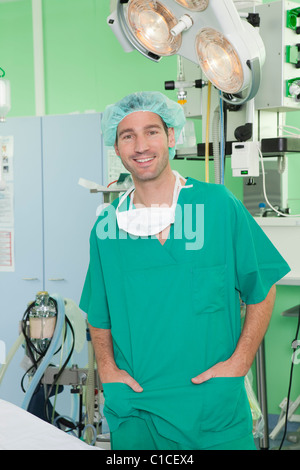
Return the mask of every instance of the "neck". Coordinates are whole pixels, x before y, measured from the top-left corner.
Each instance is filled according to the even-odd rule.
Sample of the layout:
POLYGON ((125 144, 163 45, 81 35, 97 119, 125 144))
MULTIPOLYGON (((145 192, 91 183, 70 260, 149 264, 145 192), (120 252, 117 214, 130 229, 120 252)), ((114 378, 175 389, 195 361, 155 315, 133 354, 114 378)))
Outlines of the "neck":
POLYGON ((135 186, 134 201, 133 201, 135 205, 140 204, 144 206, 149 207, 152 205, 159 205, 166 204, 170 206, 172 205, 174 187, 175 183, 175 176, 172 171, 170 166, 167 166, 165 170, 157 177, 154 179, 145 181, 139 180, 134 179, 135 186))

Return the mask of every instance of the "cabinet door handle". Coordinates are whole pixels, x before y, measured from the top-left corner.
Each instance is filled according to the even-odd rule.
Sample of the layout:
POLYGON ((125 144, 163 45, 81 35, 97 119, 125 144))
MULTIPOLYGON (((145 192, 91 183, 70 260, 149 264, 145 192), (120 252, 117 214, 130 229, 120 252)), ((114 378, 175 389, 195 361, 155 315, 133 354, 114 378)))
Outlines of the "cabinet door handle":
POLYGON ((48 279, 48 281, 65 281, 65 279, 63 278, 52 278, 48 279))
POLYGON ((36 277, 23 277, 22 280, 29 281, 35 281, 39 279, 36 277))

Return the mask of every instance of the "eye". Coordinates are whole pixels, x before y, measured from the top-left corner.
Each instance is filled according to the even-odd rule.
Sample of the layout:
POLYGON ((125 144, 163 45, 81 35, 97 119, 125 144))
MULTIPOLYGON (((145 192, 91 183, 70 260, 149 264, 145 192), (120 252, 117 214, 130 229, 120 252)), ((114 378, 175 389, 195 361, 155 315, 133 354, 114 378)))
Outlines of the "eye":
POLYGON ((132 134, 125 134, 122 136, 122 140, 130 140, 132 138, 132 134))

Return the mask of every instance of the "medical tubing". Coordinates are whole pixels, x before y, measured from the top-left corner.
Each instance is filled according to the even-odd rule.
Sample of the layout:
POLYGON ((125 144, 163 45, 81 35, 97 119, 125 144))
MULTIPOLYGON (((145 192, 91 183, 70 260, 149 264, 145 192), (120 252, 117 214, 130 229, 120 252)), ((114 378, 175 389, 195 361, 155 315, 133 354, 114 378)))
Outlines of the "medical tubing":
POLYGON ((15 354, 24 341, 24 337, 23 333, 21 333, 9 351, 6 357, 5 362, 2 366, 0 370, 0 384, 1 384, 7 369, 9 365, 15 354))
POLYGON ((214 164, 215 184, 220 184, 221 182, 220 171, 220 111, 219 106, 215 109, 212 124, 212 130, 213 148, 214 164))
POLYGON ((266 192, 265 173, 263 158, 263 156, 261 150, 259 146, 257 146, 259 153, 261 161, 262 177, 263 187, 263 191, 264 197, 267 203, 271 209, 279 215, 285 217, 300 217, 300 214, 286 214, 281 212, 274 208, 270 202, 269 201, 266 192))
POLYGON ((47 402, 50 397, 53 387, 58 383, 59 379, 66 367, 69 361, 73 354, 75 343, 75 337, 74 330, 71 323, 66 315, 65 314, 64 318, 70 329, 72 334, 72 346, 70 351, 66 359, 55 378, 53 382, 50 386, 46 395, 45 400, 45 408, 44 406, 45 411, 45 415, 48 419, 49 421, 48 413, 47 402))
MULTIPOLYGON (((289 411, 290 397, 292 384, 293 372, 294 364, 294 360, 292 360, 291 364, 290 375, 288 391, 287 398, 286 413, 285 420, 285 424, 283 436, 278 450, 281 450, 286 436, 287 430, 288 419, 289 411)), ((300 326, 300 306, 299 308, 298 317, 298 321, 296 331, 295 338, 292 342, 292 345, 298 338, 300 326)))
MULTIPOLYGON (((55 411, 57 398, 58 392, 59 387, 57 383, 56 386, 56 388, 54 396, 53 406, 52 413, 51 421, 50 421, 52 424, 55 416, 55 411)), ((62 345, 60 352, 60 362, 59 369, 61 369, 62 365, 63 352, 64 348, 64 343, 66 342, 63 342, 62 345)), ((64 330, 66 330, 66 324, 64 324, 64 330)))
POLYGON ((300 129, 298 127, 292 126, 285 124, 281 125, 280 124, 277 128, 281 130, 282 130, 289 135, 294 136, 292 137, 300 138, 299 131, 300 133, 300 129), (295 130, 299 133, 297 134, 293 133, 295 132, 289 131, 287 129, 287 128, 295 130))
MULTIPOLYGON (((22 379, 21 384, 22 390, 25 392, 23 385, 23 381, 26 375, 32 370, 36 370, 43 358, 46 354, 50 343, 48 345, 44 350, 39 350, 36 346, 32 340, 28 335, 27 327, 28 323, 29 316, 31 309, 35 306, 35 302, 31 302, 27 307, 22 319, 21 326, 22 332, 24 336, 24 340, 26 345, 26 354, 30 359, 32 364, 28 370, 25 373, 22 379), (36 353, 37 357, 33 354, 36 353)), ((59 352, 61 345, 55 353, 59 352)))
POLYGON ((58 415, 53 422, 53 425, 59 429, 70 435, 72 435, 77 438, 78 438, 78 436, 76 430, 78 426, 75 420, 66 415, 58 415), (61 428, 58 422, 62 421, 61 425, 65 428, 69 428, 70 429, 65 429, 61 428))
POLYGON ((225 155, 225 151, 224 132, 224 123, 223 106, 223 102, 222 97, 220 91, 220 127, 221 131, 220 144, 220 151, 221 171, 221 184, 224 184, 224 171, 225 155))
POLYGON ((30 338, 27 335, 27 331, 26 329, 28 316, 31 309, 35 304, 35 302, 31 302, 28 306, 23 316, 23 318, 21 324, 22 331, 27 348, 26 349, 26 353, 29 357, 33 365, 31 366, 29 370, 33 368, 37 368, 38 364, 38 361, 36 361, 33 352, 32 354, 32 349, 41 356, 43 356, 46 352, 46 351, 40 354, 32 343, 30 338))
MULTIPOLYGON (((91 430, 93 434, 93 438, 92 438, 91 442, 88 443, 89 445, 94 446, 96 442, 97 436, 97 432, 96 428, 92 425, 91 424, 87 424, 84 428, 82 432, 82 436, 84 436, 85 432, 89 429, 91 430)), ((85 442, 87 440, 83 438, 85 442)))
MULTIPOLYGON (((35 304, 34 301, 27 309, 23 315, 22 326, 22 330, 24 337, 26 345, 26 355, 30 358, 32 365, 26 371, 23 376, 21 380, 21 387, 23 392, 26 393, 23 383, 26 376, 31 371, 34 373, 37 369, 44 356, 46 355, 49 345, 48 345, 44 351, 39 351, 35 346, 30 337, 28 337, 26 329, 27 322, 29 313, 31 309, 35 304), (33 351, 37 353, 39 357, 37 358, 34 357, 33 351)), ((60 351, 61 347, 60 345, 54 355, 60 351)))
MULTIPOLYGON (((60 366, 59 365, 60 373, 58 374, 58 378, 61 374, 61 370, 62 372, 65 368, 67 364, 68 366, 67 362, 69 363, 74 349, 74 331, 73 334, 73 346, 71 345, 72 354, 69 353, 67 361, 62 366, 63 350, 64 346, 67 341, 68 341, 67 347, 69 348, 70 344, 69 336, 67 332, 67 325, 71 323, 70 322, 66 313, 65 318, 65 323, 63 331, 64 335, 63 334, 64 338, 62 344, 60 348, 61 349, 61 353, 60 366)), ((59 390, 59 385, 56 380, 56 391, 55 389, 53 408, 51 422, 52 422, 54 417, 57 398, 57 397, 59 390)), ((47 399, 45 402, 45 414, 47 417, 47 413, 48 409, 46 405, 47 405, 47 399)), ((51 392, 54 384, 53 383, 50 389, 50 394, 51 392)))
MULTIPOLYGON (((65 415, 58 415, 54 420, 52 424, 60 429, 58 422, 59 421, 64 421, 63 424, 64 426, 72 424, 73 425, 73 429, 69 426, 72 431, 77 428, 77 424, 76 421, 69 417, 65 415)), ((64 432, 68 432, 69 434, 69 430, 64 432)))
POLYGON ((43 359, 41 363, 33 377, 29 387, 25 395, 21 408, 27 410, 33 395, 51 360, 58 345, 61 338, 61 334, 63 327, 65 319, 65 314, 64 303, 63 299, 59 296, 55 294, 52 298, 56 301, 57 307, 57 315, 56 324, 53 336, 51 342, 43 359))
POLYGON ((37 349, 31 339, 28 335, 27 327, 28 323, 29 314, 31 310, 35 305, 35 302, 31 302, 27 307, 22 319, 21 326, 22 332, 24 336, 24 340, 26 345, 25 352, 30 360, 32 365, 27 369, 23 376, 21 380, 21 388, 24 393, 27 393, 23 384, 25 378, 32 370, 33 374, 37 369, 44 356, 46 355, 49 344, 45 350, 41 351, 37 349), (33 354, 36 353, 37 357, 33 354))

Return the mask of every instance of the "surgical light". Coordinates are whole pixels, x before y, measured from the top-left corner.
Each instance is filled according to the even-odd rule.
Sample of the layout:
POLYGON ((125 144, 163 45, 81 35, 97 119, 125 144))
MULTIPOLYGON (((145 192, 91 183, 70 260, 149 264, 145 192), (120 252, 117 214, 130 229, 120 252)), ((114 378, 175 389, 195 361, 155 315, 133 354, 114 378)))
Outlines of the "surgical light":
POLYGON ((157 62, 164 56, 177 54, 201 66, 204 73, 212 84, 222 92, 222 99, 234 104, 241 104, 253 98, 256 94, 260 85, 261 70, 265 57, 265 49, 257 30, 244 19, 240 18, 239 14, 232 0, 118 0, 117 9, 107 20, 126 52, 136 49, 147 57, 157 62))
POLYGON ((243 85, 244 79, 243 67, 236 51, 224 35, 211 28, 204 28, 196 35, 196 49, 200 65, 205 74, 212 83, 219 89, 228 93, 236 93, 240 91, 243 85))
POLYGON ((181 45, 181 37, 179 36, 174 37, 170 32, 172 28, 176 26, 177 20, 175 16, 159 1, 137 0, 133 0, 129 2, 127 10, 127 23, 133 35, 141 45, 151 52, 160 56, 166 56, 175 54, 179 49, 181 45))

